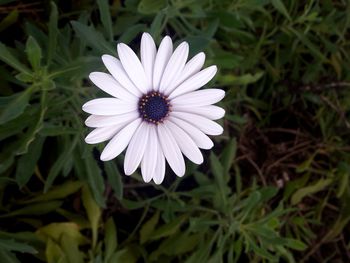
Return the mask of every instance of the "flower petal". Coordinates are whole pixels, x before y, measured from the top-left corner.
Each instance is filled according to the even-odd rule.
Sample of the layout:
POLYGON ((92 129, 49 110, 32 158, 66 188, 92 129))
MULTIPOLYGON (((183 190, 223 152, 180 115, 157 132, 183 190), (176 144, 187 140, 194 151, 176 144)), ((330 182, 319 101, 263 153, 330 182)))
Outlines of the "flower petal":
POLYGON ((154 173, 153 180, 155 183, 156 184, 160 184, 163 182, 165 174, 165 158, 158 140, 158 146, 157 163, 156 168, 154 173))
POLYGON ((126 102, 116 98, 101 98, 97 99, 91 100, 87 102, 82 106, 82 110, 88 113, 96 115, 113 115, 122 114, 134 111, 137 111, 137 103, 126 102))
POLYGON ((174 80, 174 85, 171 86, 176 87, 184 81, 195 74, 196 73, 203 67, 205 60, 205 54, 202 52, 201 52, 196 55, 190 60, 188 61, 182 71, 182 72, 178 78, 174 80))
POLYGON ((156 54, 157 50, 156 51, 156 46, 153 39, 149 33, 143 33, 141 40, 141 48, 140 52, 141 56, 141 60, 148 82, 148 86, 147 84, 148 91, 151 91, 153 87, 153 71, 156 54))
POLYGON ((171 116, 169 116, 169 121, 173 122, 174 123, 184 130, 193 140, 196 143, 199 148, 206 149, 211 149, 214 145, 214 144, 210 138, 200 130, 196 127, 189 123, 181 119, 171 116))
POLYGON ((139 118, 134 121, 126 126, 114 136, 104 149, 100 157, 101 161, 108 161, 118 156, 127 146, 136 130, 139 126, 141 122, 141 118, 140 120, 139 118))
POLYGON ((170 58, 168 63, 165 69, 160 83, 159 90, 161 92, 165 93, 172 90, 174 86, 174 81, 181 73, 184 67, 187 60, 189 50, 189 46, 187 42, 182 42, 175 50, 171 57, 170 58))
POLYGON ((129 123, 139 117, 139 113, 137 111, 133 111, 128 113, 114 116, 91 115, 85 120, 85 124, 86 126, 95 128, 96 127, 102 127, 116 125, 122 123, 129 123))
POLYGON ((180 112, 171 112, 171 115, 175 117, 179 118, 192 124, 205 133, 209 135, 219 135, 223 133, 223 128, 217 123, 204 117, 195 114, 180 112))
POLYGON ((161 79, 163 75, 164 70, 171 56, 173 50, 173 46, 171 38, 169 36, 165 36, 160 44, 155 60, 153 75, 153 89, 157 91, 159 90, 159 87, 161 79))
POLYGON ((151 89, 150 83, 148 83, 144 69, 139 59, 132 49, 123 43, 121 43, 117 45, 117 49, 119 57, 124 69, 128 75, 130 79, 135 85, 142 93, 147 93, 147 90, 151 89))
POLYGON ((172 134, 165 125, 158 125, 157 127, 158 135, 163 153, 169 164, 171 168, 174 172, 176 175, 181 177, 184 175, 185 171, 185 163, 179 147, 175 139, 172 134))
POLYGON ((125 89, 133 94, 138 97, 142 95, 141 91, 137 88, 136 87, 129 78, 122 65, 120 61, 116 58, 112 56, 108 55, 103 55, 102 58, 104 64, 108 70, 112 75, 125 89))
POLYGON ((172 111, 177 112, 186 112, 200 115, 207 118, 212 120, 216 120, 221 118, 225 115, 225 111, 223 108, 213 105, 209 105, 197 107, 192 107, 192 105, 187 105, 185 106, 174 106, 172 107, 172 111))
POLYGON ((143 179, 147 183, 151 181, 155 174, 155 170, 157 165, 158 153, 158 147, 159 143, 158 141, 158 137, 155 125, 150 125, 150 128, 148 140, 146 148, 141 164, 141 171, 143 179))
POLYGON ((208 83, 215 75, 217 71, 217 67, 215 65, 204 69, 189 78, 182 83, 175 89, 169 95, 169 99, 172 99, 178 96, 198 89, 208 83))
POLYGON ((129 92, 124 88, 109 74, 101 72, 91 72, 89 76, 90 80, 98 87, 105 92, 115 97, 123 100, 132 101, 137 101, 137 97, 131 93, 129 92))
POLYGON ((85 139, 85 142, 89 144, 95 144, 100 143, 107 140, 111 139, 124 125, 125 124, 118 124, 120 125, 115 125, 107 127, 100 127, 95 129, 88 134, 85 139))
POLYGON ((222 99, 225 95, 225 91, 224 91, 220 89, 203 89, 205 90, 201 90, 188 93, 182 95, 175 98, 175 99, 171 100, 171 103, 173 107, 180 106, 189 106, 194 107, 210 105, 216 103, 222 99))
POLYGON ((148 139, 149 133, 149 129, 150 125, 146 122, 142 122, 134 134, 130 142, 126 152, 124 163, 124 171, 126 175, 129 175, 135 172, 140 163, 145 151, 148 139))
POLYGON ((174 137, 179 147, 182 152, 188 159, 197 164, 199 164, 203 163, 203 157, 199 149, 195 143, 187 133, 178 126, 175 124, 169 121, 165 121, 163 124, 167 126, 174 137))

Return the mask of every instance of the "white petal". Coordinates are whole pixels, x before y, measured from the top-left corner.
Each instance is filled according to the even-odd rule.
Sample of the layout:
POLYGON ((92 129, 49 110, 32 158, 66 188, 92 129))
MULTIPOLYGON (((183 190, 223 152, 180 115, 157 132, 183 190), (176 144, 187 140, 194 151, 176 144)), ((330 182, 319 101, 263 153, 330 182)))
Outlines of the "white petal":
POLYGON ((180 106, 189 106, 194 107, 210 105, 216 103, 222 99, 225 95, 225 91, 224 91, 220 89, 203 89, 205 90, 201 90, 188 93, 182 95, 175 98, 175 99, 171 100, 171 103, 173 107, 180 106))
POLYGON ((159 90, 159 85, 165 68, 168 62, 173 50, 173 46, 171 38, 169 36, 165 36, 160 44, 155 60, 153 75, 153 89, 155 90, 159 90))
POLYGON ((187 133, 175 124, 169 121, 165 121, 163 124, 167 126, 174 137, 179 147, 182 152, 188 159, 197 164, 199 164, 203 163, 203 157, 199 149, 195 143, 187 133))
POLYGON ((211 66, 209 67, 204 69, 192 76, 186 80, 175 89, 174 90, 169 96, 169 99, 172 99, 178 96, 198 89, 208 83, 215 75, 217 71, 217 67, 215 66, 211 66))
POLYGON ((174 80, 174 85, 171 86, 176 87, 184 81, 195 74, 196 72, 197 74, 202 67, 203 67, 205 60, 205 54, 202 52, 200 52, 189 61, 186 64, 182 72, 178 78, 174 80))
POLYGON ((125 125, 121 124, 118 124, 120 125, 115 125, 107 127, 103 127, 97 128, 92 131, 86 136, 85 141, 86 143, 90 144, 94 144, 102 142, 110 139, 125 125))
POLYGON ((115 97, 123 100, 132 101, 137 101, 137 97, 131 93, 129 92, 124 88, 109 74, 101 72, 91 72, 89 76, 90 80, 98 87, 105 92, 115 97))
POLYGON ((171 168, 174 172, 176 175, 180 176, 180 177, 184 175, 185 171, 185 163, 179 147, 177 144, 175 139, 171 133, 166 126, 167 125, 159 125, 157 126, 158 136, 162 150, 171 168))
POLYGON ((157 165, 157 160, 158 156, 157 155, 159 150, 158 149, 158 137, 155 125, 150 125, 150 128, 148 140, 146 148, 141 164, 141 171, 143 179, 147 183, 151 181, 155 174, 155 170, 157 165))
POLYGON ((186 112, 200 115, 207 118, 212 120, 216 120, 222 118, 225 114, 225 110, 222 108, 214 105, 210 105, 198 107, 194 107, 187 105, 185 106, 174 106, 172 107, 172 111, 177 112, 186 112))
POLYGON ((102 127, 120 124, 121 123, 129 123, 139 117, 139 113, 137 111, 133 111, 128 113, 119 115, 107 116, 95 115, 91 115, 86 119, 85 124, 86 126, 91 127, 102 127))
POLYGON ((206 149, 211 149, 214 145, 214 144, 210 138, 200 130, 196 127, 189 123, 185 121, 172 116, 169 116, 169 120, 177 125, 185 131, 193 140, 197 145, 199 148, 206 149))
POLYGON ((127 102, 121 100, 116 98, 100 98, 98 99, 90 100, 82 106, 82 110, 88 113, 96 115, 113 115, 122 114, 134 111, 137 111, 137 103, 127 102))
POLYGON ((141 119, 137 119, 122 129, 118 134, 113 137, 111 141, 107 144, 102 153, 100 157, 101 161, 108 161, 116 157, 126 148, 132 137, 135 131, 141 123, 141 119))
POLYGON ((189 50, 189 46, 187 42, 182 42, 175 50, 171 57, 170 58, 168 63, 165 69, 160 83, 159 90, 161 92, 169 94, 167 92, 172 90, 174 86, 173 87, 174 82, 178 77, 181 73, 184 67, 187 60, 189 50))
POLYGON ((134 173, 140 163, 145 151, 148 139, 149 133, 149 129, 150 125, 146 122, 142 122, 135 133, 134 134, 130 142, 126 152, 124 163, 124 171, 126 175, 130 175, 130 174, 134 173))
POLYGON ((153 71, 156 53, 156 46, 153 39, 149 33, 143 33, 141 40, 141 48, 140 52, 141 56, 141 60, 147 79, 148 83, 147 88, 148 86, 148 91, 151 91, 153 87, 153 71))
POLYGON ((120 61, 116 58, 112 56, 108 55, 103 55, 102 58, 104 64, 108 70, 117 81, 127 90, 138 97, 142 94, 140 90, 132 83, 124 69, 120 61))
POLYGON ((144 69, 139 59, 132 49, 126 45, 122 43, 121 43, 117 45, 117 49, 119 57, 124 69, 127 73, 130 79, 142 93, 147 93, 147 90, 151 89, 150 84, 151 83, 148 83, 144 69))
POLYGON ((213 121, 201 116, 195 114, 179 112, 171 112, 171 116, 177 117, 192 124, 205 133, 209 135, 219 135, 223 133, 223 129, 220 125, 213 121))
POLYGON ((160 145, 158 141, 158 150, 157 159, 157 163, 155 171, 153 178, 154 182, 159 185, 160 184, 163 182, 165 174, 165 158, 160 145))

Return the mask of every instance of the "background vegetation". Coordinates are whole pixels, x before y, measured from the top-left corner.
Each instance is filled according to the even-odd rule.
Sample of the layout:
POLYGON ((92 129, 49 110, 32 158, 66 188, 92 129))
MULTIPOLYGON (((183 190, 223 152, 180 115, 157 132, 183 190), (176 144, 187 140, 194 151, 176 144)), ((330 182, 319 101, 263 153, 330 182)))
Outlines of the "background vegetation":
POLYGON ((350 76, 349 50, 350 5, 347 0, 200 0, 114 0, 46 1, 0 0, 0 141, 0 262, 58 262, 63 263, 104 262, 350 262, 350 148, 349 144, 350 76), (88 131, 82 122, 87 116, 81 110, 81 105, 93 97, 103 95, 87 80, 88 72, 104 70, 100 57, 105 53, 116 55, 116 42, 125 42, 138 51, 140 36, 143 31, 150 32, 158 43, 166 33, 177 42, 188 40, 192 55, 203 50, 207 55, 207 64, 216 64, 220 71, 210 86, 224 88, 227 94, 222 104, 227 113, 222 123, 225 128, 224 134, 214 139, 216 143, 212 152, 205 152, 205 164, 198 166, 189 164, 184 178, 176 178, 168 168, 165 182, 160 186, 143 183, 139 174, 128 177, 121 174, 123 158, 103 163, 98 158, 102 146, 93 147, 85 144, 83 139, 88 131))

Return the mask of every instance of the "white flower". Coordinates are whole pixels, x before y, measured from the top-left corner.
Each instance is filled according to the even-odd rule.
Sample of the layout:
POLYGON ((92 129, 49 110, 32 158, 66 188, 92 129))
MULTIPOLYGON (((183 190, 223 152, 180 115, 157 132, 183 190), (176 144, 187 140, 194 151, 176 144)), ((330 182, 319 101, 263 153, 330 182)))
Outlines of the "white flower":
POLYGON ((94 99, 84 104, 82 109, 91 115, 86 119, 85 124, 89 127, 96 128, 84 138, 87 144, 94 144, 109 140, 100 157, 102 161, 108 161, 118 156, 128 146, 125 156, 124 169, 126 175, 133 174, 141 162, 142 179, 147 182, 153 181, 158 185, 164 180, 166 160, 176 175, 182 177, 185 172, 185 164, 183 154, 194 163, 199 164, 203 163, 203 156, 198 148, 209 149, 213 147, 213 141, 206 135, 220 135, 224 129, 214 121, 223 117, 225 112, 222 108, 212 105, 224 98, 225 92, 220 89, 211 89, 197 90, 212 79, 217 71, 217 66, 211 66, 201 70, 205 60, 205 54, 201 52, 186 63, 190 46, 184 41, 173 51, 172 40, 167 35, 162 41, 157 51, 156 46, 152 38, 148 33, 143 33, 141 43, 141 62, 133 51, 125 44, 118 44, 117 49, 120 60, 110 55, 103 55, 102 60, 110 74, 99 72, 92 72, 89 76, 90 80, 99 88, 114 97, 94 99))

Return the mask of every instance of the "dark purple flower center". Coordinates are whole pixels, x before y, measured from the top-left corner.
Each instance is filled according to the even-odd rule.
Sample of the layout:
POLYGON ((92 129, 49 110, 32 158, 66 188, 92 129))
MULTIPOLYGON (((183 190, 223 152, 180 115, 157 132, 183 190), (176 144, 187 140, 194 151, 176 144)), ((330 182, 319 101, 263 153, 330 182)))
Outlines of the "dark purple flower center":
POLYGON ((153 91, 146 94, 141 97, 139 101, 139 112, 142 119, 146 121, 151 123, 158 124, 163 121, 165 117, 167 117, 170 110, 170 104, 168 98, 162 94, 158 92, 153 91))

